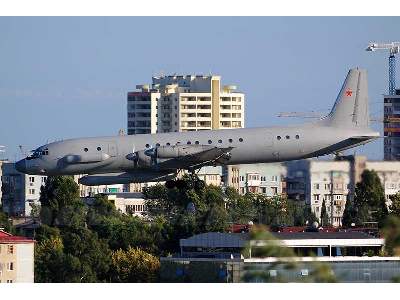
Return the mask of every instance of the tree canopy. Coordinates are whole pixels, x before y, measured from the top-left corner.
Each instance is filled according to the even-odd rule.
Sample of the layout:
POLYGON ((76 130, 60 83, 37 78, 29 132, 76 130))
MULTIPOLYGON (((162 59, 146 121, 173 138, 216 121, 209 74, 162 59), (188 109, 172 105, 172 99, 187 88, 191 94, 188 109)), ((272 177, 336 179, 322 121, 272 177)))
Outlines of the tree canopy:
POLYGON ((361 176, 361 181, 356 185, 355 192, 354 203, 346 203, 343 219, 343 224, 349 225, 353 223, 358 226, 363 226, 367 223, 372 222, 372 223, 376 222, 380 226, 382 226, 388 214, 384 190, 382 184, 376 171, 365 169, 361 176))

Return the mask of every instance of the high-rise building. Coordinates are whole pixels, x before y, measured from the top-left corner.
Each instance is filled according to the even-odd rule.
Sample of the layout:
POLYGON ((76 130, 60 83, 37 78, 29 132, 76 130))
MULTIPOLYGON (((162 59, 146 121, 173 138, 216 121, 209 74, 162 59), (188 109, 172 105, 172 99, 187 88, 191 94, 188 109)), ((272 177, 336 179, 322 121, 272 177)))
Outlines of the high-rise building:
POLYGON ((128 129, 128 135, 134 134, 191 131, 216 129, 237 128, 244 127, 244 94, 236 91, 236 86, 229 85, 221 87, 221 77, 212 75, 209 76, 197 75, 174 76, 161 76, 152 78, 152 86, 146 85, 139 85, 135 87, 139 90, 133 92, 129 92, 127 97, 128 129))
POLYGON ((395 95, 385 95, 384 98, 384 148, 384 159, 392 161, 395 160, 400 160, 400 89, 397 89, 395 95))

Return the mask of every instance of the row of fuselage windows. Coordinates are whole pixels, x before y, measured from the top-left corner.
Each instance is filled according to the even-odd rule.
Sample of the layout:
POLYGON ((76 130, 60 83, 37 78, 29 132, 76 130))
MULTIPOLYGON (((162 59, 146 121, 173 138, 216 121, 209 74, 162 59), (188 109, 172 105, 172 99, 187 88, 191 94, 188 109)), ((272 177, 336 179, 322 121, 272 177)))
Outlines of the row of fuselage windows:
MULTIPOLYGON (((90 150, 86 147, 82 150, 84 150, 84 152, 88 152, 90 150)), ((97 151, 101 151, 103 149, 101 147, 97 147, 97 151)))
MULTIPOLYGON (((229 144, 230 143, 233 143, 233 139, 228 139, 229 144)), ((282 138, 281 136, 277 136, 277 140, 281 140, 282 138)), ((238 140, 239 142, 243 142, 243 138, 239 138, 238 140)), ((208 140, 208 144, 212 144, 213 142, 212 140, 208 140)), ((199 145, 200 143, 199 141, 195 141, 194 144, 199 145)), ((150 144, 145 144, 146 148, 150 148, 150 144)), ((220 138, 218 141, 219 145, 220 144, 223 142, 220 138)), ((191 141, 187 141, 187 145, 193 144, 192 143, 191 141)), ((167 141, 166 146, 170 146, 172 144, 168 142, 167 141)), ((286 139, 290 139, 290 136, 288 135, 285 136, 286 139)), ((295 135, 295 138, 298 139, 300 138, 299 135, 295 135)), ((97 147, 97 151, 101 151, 101 147, 97 147)), ((84 148, 84 152, 88 152, 88 148, 84 148)), ((157 147, 161 146, 160 143, 157 143, 156 146, 157 147)), ((181 142, 176 142, 176 146, 177 145, 181 144, 181 142)))
MULTIPOLYGON (((200 145, 200 142, 198 141, 196 141, 192 144, 199 145, 200 145)), ((243 142, 244 141, 243 138, 239 138, 238 140, 239 142, 243 142)), ((186 145, 191 145, 192 143, 191 141, 187 141, 186 145)), ((233 143, 233 139, 228 139, 229 144, 230 143, 233 143)), ((208 144, 212 144, 213 142, 212 140, 208 140, 208 144)), ((146 148, 150 148, 150 144, 146 144, 145 146, 146 148)), ((220 138, 218 141, 219 144, 223 143, 223 142, 220 138)), ((168 142, 167 141, 166 146, 170 146, 172 144, 168 142)), ((157 142, 156 147, 160 147, 161 146, 159 142, 158 144, 157 142)), ((176 145, 180 145, 182 143, 180 142, 176 142, 176 145)))
MULTIPOLYGON (((281 140, 282 138, 283 137, 278 135, 276 138, 278 139, 276 140, 281 140)), ((298 135, 299 134, 295 135, 295 139, 299 139, 301 137, 298 135)), ((287 135, 284 137, 288 140, 291 138, 289 137, 291 136, 287 135)))

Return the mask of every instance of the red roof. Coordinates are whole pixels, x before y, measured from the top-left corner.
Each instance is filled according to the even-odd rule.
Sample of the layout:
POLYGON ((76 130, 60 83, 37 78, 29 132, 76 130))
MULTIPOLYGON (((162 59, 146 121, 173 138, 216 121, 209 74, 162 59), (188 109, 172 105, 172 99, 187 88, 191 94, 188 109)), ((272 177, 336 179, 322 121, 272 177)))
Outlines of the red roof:
POLYGON ((11 234, 4 231, 0 230, 0 243, 31 243, 35 242, 34 240, 24 237, 19 236, 15 236, 11 234))

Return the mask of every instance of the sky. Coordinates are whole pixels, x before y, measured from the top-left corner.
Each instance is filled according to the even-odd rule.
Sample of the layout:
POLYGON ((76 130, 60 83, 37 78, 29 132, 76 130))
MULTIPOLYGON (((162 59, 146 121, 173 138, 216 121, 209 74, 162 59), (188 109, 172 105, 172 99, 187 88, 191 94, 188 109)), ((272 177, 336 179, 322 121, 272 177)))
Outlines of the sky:
MULTIPOLYGON (((327 113, 333 104, 349 68, 360 67, 368 69, 370 104, 371 117, 383 118, 383 95, 388 91, 388 53, 384 51, 372 53, 364 50, 370 41, 399 41, 400 17, 0 17, 0 145, 6 146, 6 152, 0 158, 19 159, 21 155, 19 144, 26 152, 50 141, 76 137, 116 135, 120 128, 127 129, 126 94, 138 84, 151 83, 151 76, 162 74, 213 74, 222 76, 222 84, 235 84, 246 96, 245 127, 294 124, 308 120, 276 117, 278 113, 296 111, 300 112, 319 111, 327 113)), ((357 154, 366 155, 371 159, 383 159, 383 138, 355 150, 357 154)), ((383 123, 375 122, 372 127, 382 133, 383 123)))

